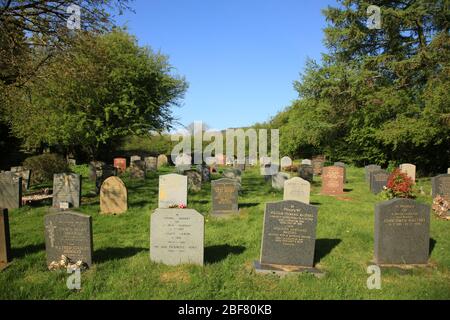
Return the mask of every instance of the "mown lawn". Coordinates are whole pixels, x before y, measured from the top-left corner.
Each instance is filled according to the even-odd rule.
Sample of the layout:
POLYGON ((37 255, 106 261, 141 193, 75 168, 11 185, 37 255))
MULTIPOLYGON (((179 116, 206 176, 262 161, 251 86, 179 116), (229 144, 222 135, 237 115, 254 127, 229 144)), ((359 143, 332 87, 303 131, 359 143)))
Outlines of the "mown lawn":
MULTIPOLYGON (((0 299, 450 299, 450 224, 432 217, 431 227, 432 249, 429 267, 405 270, 393 269, 382 270, 382 290, 369 290, 365 284, 369 275, 365 272, 373 256, 373 226, 374 204, 381 200, 372 194, 364 180, 364 169, 349 167, 347 173, 346 194, 340 197, 320 196, 320 179, 315 178, 312 188, 311 203, 319 207, 316 248, 316 266, 326 272, 325 277, 319 279, 309 274, 296 275, 282 278, 254 274, 253 261, 259 259, 264 206, 265 202, 282 200, 282 192, 273 190, 266 184, 256 168, 245 172, 243 176, 243 191, 239 201, 241 210, 240 216, 231 220, 219 221, 210 219, 208 213, 211 207, 210 184, 205 184, 201 192, 188 195, 188 206, 206 215, 205 224, 205 267, 187 265, 170 267, 153 263, 149 261, 149 227, 150 215, 157 205, 158 178, 156 174, 149 175, 145 182, 134 181, 124 178, 129 192, 129 212, 120 216, 103 216, 99 214, 99 198, 91 195, 94 185, 83 178, 83 206, 78 210, 93 217, 94 247, 94 266, 82 274, 82 290, 72 292, 66 288, 67 273, 63 271, 47 271, 45 253, 43 219, 49 204, 32 207, 25 207, 10 212, 11 238, 14 263, 0 275, 0 299)), ((420 195, 418 201, 431 204, 430 179, 421 179, 417 186, 422 186, 426 195, 420 195)), ((86 174, 86 168, 79 166, 77 170, 86 174)), ((159 174, 167 173, 171 169, 163 169, 159 174)))

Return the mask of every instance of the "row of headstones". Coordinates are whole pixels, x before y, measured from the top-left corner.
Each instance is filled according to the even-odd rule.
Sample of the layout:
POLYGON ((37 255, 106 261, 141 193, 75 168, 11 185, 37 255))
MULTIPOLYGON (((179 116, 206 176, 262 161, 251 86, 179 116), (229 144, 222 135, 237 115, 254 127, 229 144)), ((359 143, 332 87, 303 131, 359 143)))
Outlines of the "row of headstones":
MULTIPOLYGON (((285 200, 279 202, 267 203, 265 208, 260 260, 255 263, 255 270, 268 273, 309 271, 320 274, 320 270, 314 269, 314 261, 318 208, 299 201, 285 200)), ((408 199, 395 199, 375 205, 374 243, 374 262, 381 265, 428 264, 430 237, 430 206, 408 199)), ((204 265, 204 216, 193 209, 171 209, 157 208, 151 217, 150 240, 150 257, 152 261, 169 265, 188 264, 204 265)), ((89 266, 93 263, 93 242, 92 217, 71 211, 63 211, 46 215, 44 221, 46 252, 48 265, 58 261, 63 254, 72 261, 81 261, 89 266)), ((10 239, 7 209, 0 209, 0 269, 5 268, 11 259, 10 239)))

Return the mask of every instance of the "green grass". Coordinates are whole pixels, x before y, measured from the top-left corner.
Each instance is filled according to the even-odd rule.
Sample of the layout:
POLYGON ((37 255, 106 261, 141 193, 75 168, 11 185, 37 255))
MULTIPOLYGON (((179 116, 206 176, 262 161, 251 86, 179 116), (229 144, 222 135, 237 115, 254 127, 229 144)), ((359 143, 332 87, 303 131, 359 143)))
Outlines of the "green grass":
MULTIPOLYGON (((316 266, 326 272, 325 277, 319 279, 309 274, 294 275, 284 278, 256 275, 252 267, 253 261, 259 259, 264 206, 266 202, 282 200, 282 192, 274 190, 263 181, 256 168, 245 172, 243 176, 243 191, 240 197, 241 216, 225 221, 217 221, 208 216, 211 206, 210 183, 204 184, 202 191, 196 194, 189 194, 187 206, 207 215, 205 221, 205 267, 184 265, 173 267, 152 263, 149 259, 149 227, 150 215, 157 205, 158 175, 149 175, 145 182, 134 181, 124 178, 129 192, 129 212, 120 216, 103 216, 99 214, 99 198, 91 195, 94 185, 83 178, 83 204, 80 211, 93 217, 94 247, 94 266, 82 274, 82 289, 77 292, 66 288, 67 273, 60 271, 47 272, 45 254, 43 219, 49 204, 35 207, 25 207, 10 212, 11 238, 14 260, 12 265, 0 274, 0 299, 450 299, 450 240, 449 223, 432 217, 431 234, 434 245, 430 259, 430 267, 407 270, 386 269, 382 272, 382 290, 369 290, 366 286, 368 275, 366 270, 373 256, 373 228, 374 204, 380 201, 379 197, 371 194, 365 181, 363 169, 350 167, 347 171, 348 183, 345 187, 348 192, 340 198, 319 195, 321 179, 316 179, 312 186, 311 202, 319 207, 316 249, 316 266)), ((429 179, 421 179, 418 183, 427 195, 419 195, 418 201, 431 203, 429 179)), ((85 173, 86 167, 78 166, 75 171, 85 173)), ((164 167, 158 174, 168 173, 170 169, 164 167)))

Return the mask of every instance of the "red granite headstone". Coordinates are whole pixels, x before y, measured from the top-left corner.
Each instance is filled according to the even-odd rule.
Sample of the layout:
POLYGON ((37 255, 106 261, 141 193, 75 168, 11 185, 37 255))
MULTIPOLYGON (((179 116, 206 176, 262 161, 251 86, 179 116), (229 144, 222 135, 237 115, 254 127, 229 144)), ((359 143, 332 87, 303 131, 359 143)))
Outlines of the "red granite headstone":
POLYGON ((324 167, 322 173, 322 188, 321 193, 327 195, 333 195, 342 194, 344 185, 343 183, 344 175, 344 168, 335 166, 324 167))
POLYGON ((124 158, 115 158, 114 161, 114 167, 117 168, 119 173, 122 173, 126 171, 126 159, 124 158))

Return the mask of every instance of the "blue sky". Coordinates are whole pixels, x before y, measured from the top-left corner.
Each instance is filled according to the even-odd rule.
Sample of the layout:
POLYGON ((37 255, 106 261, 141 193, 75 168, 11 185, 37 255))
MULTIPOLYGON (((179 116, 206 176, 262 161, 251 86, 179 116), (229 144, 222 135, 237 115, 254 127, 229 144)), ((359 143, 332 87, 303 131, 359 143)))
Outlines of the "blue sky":
POLYGON ((135 13, 127 12, 124 16, 118 17, 117 22, 128 27, 129 32, 137 37, 140 45, 147 45, 168 55, 178 74, 184 75, 190 84, 181 108, 174 108, 173 112, 184 125, 201 120, 216 129, 246 126, 258 122, 265 121, 290 104, 297 96, 292 84, 303 70, 307 58, 320 59, 320 53, 324 51, 322 29, 327 25, 320 11, 328 5, 336 5, 336 1, 292 0, 135 0, 132 4, 135 13))

